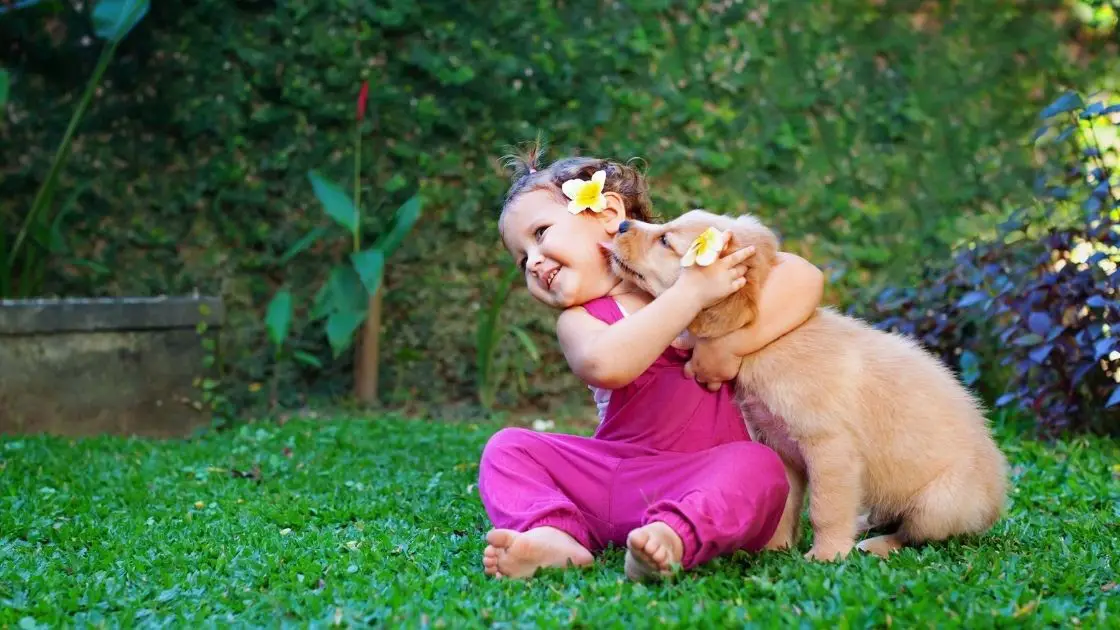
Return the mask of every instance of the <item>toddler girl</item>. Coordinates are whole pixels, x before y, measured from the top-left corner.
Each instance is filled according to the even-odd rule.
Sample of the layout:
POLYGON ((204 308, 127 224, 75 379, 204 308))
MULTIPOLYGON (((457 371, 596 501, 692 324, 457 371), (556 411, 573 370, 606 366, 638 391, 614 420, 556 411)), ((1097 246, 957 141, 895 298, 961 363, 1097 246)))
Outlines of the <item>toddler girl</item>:
POLYGON ((757 323, 722 339, 697 342, 692 352, 696 381, 684 370, 690 354, 678 337, 700 311, 742 287, 749 248, 729 254, 706 267, 688 266, 670 289, 656 299, 612 274, 604 247, 626 218, 651 221, 651 206, 643 176, 631 167, 607 160, 581 157, 562 159, 538 171, 536 154, 529 153, 508 192, 498 225, 504 244, 524 271, 528 290, 536 300, 561 311, 556 325, 559 341, 570 367, 592 390, 601 421, 593 437, 549 434, 514 428, 501 429, 487 442, 479 466, 480 498, 495 528, 488 533, 483 562, 485 572, 496 577, 531 577, 539 568, 586 564, 609 543, 627 546, 626 575, 635 580, 663 576, 678 566, 688 569, 739 548, 757 552, 769 541, 780 519, 789 489, 782 463, 772 450, 750 440, 730 384, 718 384, 710 391, 697 381, 727 380, 736 373, 742 358, 804 322, 819 302, 823 284, 820 272, 804 260, 784 253, 763 289, 757 323), (589 191, 578 180, 602 187, 589 191))

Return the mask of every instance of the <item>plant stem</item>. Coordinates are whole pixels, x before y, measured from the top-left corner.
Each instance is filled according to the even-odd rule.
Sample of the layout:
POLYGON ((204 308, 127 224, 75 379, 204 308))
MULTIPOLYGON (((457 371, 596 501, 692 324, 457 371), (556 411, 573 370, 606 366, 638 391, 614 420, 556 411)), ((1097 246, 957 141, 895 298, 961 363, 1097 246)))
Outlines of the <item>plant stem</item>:
POLYGON ((271 378, 270 381, 269 406, 270 411, 275 409, 278 403, 279 370, 280 362, 280 349, 278 346, 274 353, 271 378))
POLYGON ((60 171, 62 163, 69 149, 72 137, 94 94, 96 87, 114 55, 118 42, 110 42, 102 51, 98 63, 74 112, 62 140, 56 152, 48 175, 37 192, 30 211, 21 227, 8 257, 8 267, 12 268, 30 225, 46 204, 47 192, 52 189, 60 171))
MULTIPOLYGON (((381 297, 381 287, 368 298, 366 319, 361 329, 359 341, 356 345, 356 352, 354 368, 354 396, 363 405, 371 406, 376 404, 377 399, 379 372, 379 348, 381 297)), ((361 159, 362 133, 360 118, 355 127, 354 183, 354 202, 356 214, 355 229, 353 236, 353 247, 355 252, 360 251, 360 193, 361 159)))
POLYGON ((367 318, 361 332, 361 338, 357 348, 357 354, 354 374, 355 398, 364 405, 371 406, 377 403, 379 379, 379 341, 381 326, 382 289, 380 287, 377 292, 369 298, 368 305, 367 318))
POLYGON ((354 205, 356 213, 353 236, 353 250, 355 253, 360 251, 360 237, 361 215, 360 195, 361 191, 360 180, 361 148, 362 141, 361 124, 359 120, 355 127, 355 145, 354 168, 354 205))

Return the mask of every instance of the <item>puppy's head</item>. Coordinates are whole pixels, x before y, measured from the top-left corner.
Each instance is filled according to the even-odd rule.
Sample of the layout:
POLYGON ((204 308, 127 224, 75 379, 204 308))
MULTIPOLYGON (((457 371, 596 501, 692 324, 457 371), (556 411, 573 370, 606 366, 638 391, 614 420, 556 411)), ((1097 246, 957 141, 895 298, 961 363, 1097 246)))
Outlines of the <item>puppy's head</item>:
POLYGON ((748 261, 747 283, 741 290, 701 312, 688 329, 697 337, 717 337, 749 324, 756 316, 759 290, 776 258, 778 244, 775 234, 750 215, 731 217, 700 210, 693 210, 665 224, 653 224, 630 220, 621 223, 610 247, 612 269, 619 277, 629 280, 652 295, 657 296, 666 291, 682 273, 681 260, 694 240, 710 227, 732 234, 724 254, 753 245, 757 250, 748 261))

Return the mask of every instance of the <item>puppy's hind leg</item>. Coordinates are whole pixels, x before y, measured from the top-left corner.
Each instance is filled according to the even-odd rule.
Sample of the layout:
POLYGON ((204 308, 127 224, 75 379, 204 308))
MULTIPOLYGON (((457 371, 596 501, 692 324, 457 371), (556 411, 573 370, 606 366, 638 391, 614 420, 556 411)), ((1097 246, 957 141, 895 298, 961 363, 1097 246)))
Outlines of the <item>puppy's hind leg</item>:
POLYGON ((814 534, 814 544, 805 557, 814 560, 829 561, 846 557, 854 546, 857 523, 860 508, 862 467, 858 455, 845 436, 832 436, 801 444, 808 471, 810 507, 810 517, 814 534))
POLYGON ((774 534, 764 547, 768 550, 776 550, 791 549, 796 546, 800 538, 800 523, 805 491, 806 480, 804 471, 790 464, 783 457, 783 462, 789 487, 787 499, 781 519, 774 534))
POLYGON ((909 509, 902 515, 901 525, 896 535, 899 543, 909 546, 913 546, 929 541, 941 541, 956 536, 981 533, 989 529, 999 518, 1002 512, 1003 488, 1002 480, 996 479, 978 483, 975 478, 969 479, 964 468, 949 469, 935 478, 912 498, 909 509))

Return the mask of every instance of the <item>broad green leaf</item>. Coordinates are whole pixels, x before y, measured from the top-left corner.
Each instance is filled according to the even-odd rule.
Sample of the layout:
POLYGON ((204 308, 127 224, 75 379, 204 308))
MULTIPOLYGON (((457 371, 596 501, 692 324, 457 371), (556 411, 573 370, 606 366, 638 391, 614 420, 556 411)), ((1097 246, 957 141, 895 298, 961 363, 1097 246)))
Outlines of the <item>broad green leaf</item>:
POLYGON ((421 212, 421 200, 419 195, 414 195, 399 208, 396 214, 394 222, 390 230, 377 240, 375 247, 381 250, 387 259, 394 252, 417 221, 421 212))
POLYGON ((150 4, 149 0, 100 0, 94 8, 92 15, 93 28, 95 33, 99 38, 116 43, 121 41, 146 15, 150 4))
POLYGON ((349 233, 353 233, 357 225, 357 212, 352 200, 343 190, 333 183, 325 179, 312 169, 308 174, 315 194, 323 206, 326 213, 349 233))
POLYGON ((360 311, 336 311, 328 317, 326 328, 329 343, 332 349, 333 355, 336 359, 352 345, 354 332, 359 328, 366 318, 366 310, 360 311))
POLYGON ((289 248, 279 259, 279 264, 286 264, 291 261, 294 257, 308 248, 316 240, 325 234, 328 228, 322 225, 312 230, 289 248))
POLYGON ((268 305, 265 320, 265 324, 270 341, 277 347, 282 346, 288 334, 292 317, 292 296, 290 290, 284 288, 277 292, 268 305))
POLYGON ((320 289, 315 298, 311 313, 312 320, 317 320, 339 311, 354 311, 363 310, 367 307, 368 295, 357 272, 351 265, 341 264, 333 267, 326 282, 320 289))
POLYGON ((369 296, 377 294, 381 281, 384 267, 384 257, 381 251, 374 248, 351 254, 350 259, 355 270, 358 274, 369 296))
POLYGON ((7 70, 0 68, 0 108, 4 107, 8 99, 9 91, 9 74, 7 70))
POLYGON ((293 357, 297 362, 320 369, 323 367, 321 361, 315 356, 300 350, 295 350, 293 353, 293 357))
POLYGON ((356 271, 351 267, 344 265, 337 266, 348 269, 348 272, 338 272, 338 280, 332 290, 330 312, 349 312, 364 311, 368 305, 369 295, 356 271))

